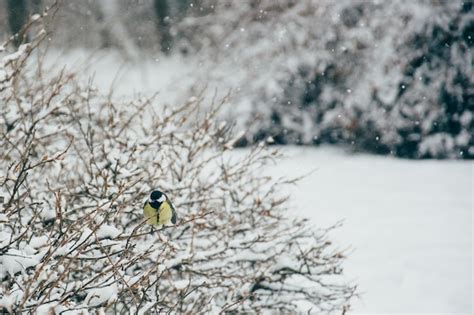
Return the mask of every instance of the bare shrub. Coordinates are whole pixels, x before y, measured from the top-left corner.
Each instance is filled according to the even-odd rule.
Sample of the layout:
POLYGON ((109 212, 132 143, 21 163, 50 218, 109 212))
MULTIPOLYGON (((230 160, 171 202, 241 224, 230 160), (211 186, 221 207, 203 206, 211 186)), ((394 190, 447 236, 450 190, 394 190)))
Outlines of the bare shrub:
POLYGON ((312 302, 314 312, 345 311, 355 288, 347 284, 342 275, 343 254, 332 246, 327 237, 327 230, 316 230, 304 220, 296 218, 288 207, 284 186, 294 182, 277 180, 262 174, 261 168, 278 158, 279 152, 260 145, 239 155, 229 154, 236 140, 229 125, 218 121, 216 114, 227 99, 202 112, 199 97, 177 107, 162 106, 155 98, 140 98, 130 101, 113 101, 101 95, 90 85, 82 86, 70 73, 45 74, 40 63, 34 61, 41 36, 1 60, 0 67, 0 188, 3 192, 4 204, 0 219, 0 307, 7 312, 45 312, 60 313, 67 310, 101 310, 119 313, 170 312, 182 313, 250 311, 259 312, 263 310, 294 311, 300 301, 312 302), (143 200, 154 187, 168 193, 179 214, 178 225, 155 230, 145 224, 142 212, 143 200))

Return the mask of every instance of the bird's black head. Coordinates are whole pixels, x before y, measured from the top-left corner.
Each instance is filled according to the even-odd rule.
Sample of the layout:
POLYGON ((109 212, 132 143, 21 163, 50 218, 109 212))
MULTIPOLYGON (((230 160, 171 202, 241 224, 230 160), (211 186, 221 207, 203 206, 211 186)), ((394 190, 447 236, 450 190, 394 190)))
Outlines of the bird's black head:
POLYGON ((163 193, 161 191, 155 190, 151 192, 150 196, 150 200, 159 200, 163 195, 163 193))
POLYGON ((149 199, 148 201, 151 206, 156 209, 160 209, 159 208, 164 201, 166 201, 166 195, 161 192, 162 191, 155 190, 153 191, 152 191, 149 197, 149 199))

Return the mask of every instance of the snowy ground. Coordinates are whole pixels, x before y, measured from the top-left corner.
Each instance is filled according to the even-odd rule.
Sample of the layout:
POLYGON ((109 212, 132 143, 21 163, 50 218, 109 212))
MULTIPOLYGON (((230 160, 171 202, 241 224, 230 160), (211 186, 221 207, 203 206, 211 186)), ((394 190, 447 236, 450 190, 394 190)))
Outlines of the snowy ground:
POLYGON ((459 313, 472 314, 472 257, 473 163, 460 161, 414 161, 367 155, 350 155, 333 148, 301 148, 292 147, 283 149, 289 157, 271 169, 276 174, 297 175, 317 170, 293 189, 295 211, 304 216, 310 217, 317 226, 328 226, 340 220, 345 219, 343 227, 334 232, 333 236, 341 247, 352 246, 346 265, 347 275, 358 284, 362 297, 353 304, 354 311, 364 313, 459 313))

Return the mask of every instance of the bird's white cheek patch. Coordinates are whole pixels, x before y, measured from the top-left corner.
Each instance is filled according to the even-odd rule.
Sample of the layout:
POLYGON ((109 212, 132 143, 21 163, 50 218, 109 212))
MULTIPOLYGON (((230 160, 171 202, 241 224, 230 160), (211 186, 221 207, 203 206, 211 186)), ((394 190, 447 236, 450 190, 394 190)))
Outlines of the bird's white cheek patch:
POLYGON ((166 199, 165 195, 162 195, 157 201, 161 203, 165 201, 166 201, 166 199))

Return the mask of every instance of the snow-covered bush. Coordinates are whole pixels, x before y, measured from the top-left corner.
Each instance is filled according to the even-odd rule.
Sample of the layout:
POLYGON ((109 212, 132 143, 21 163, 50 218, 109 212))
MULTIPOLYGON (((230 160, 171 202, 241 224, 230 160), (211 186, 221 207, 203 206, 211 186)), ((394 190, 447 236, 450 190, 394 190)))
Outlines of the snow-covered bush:
POLYGON ((272 135, 279 144, 294 143, 300 144, 343 143, 357 149, 412 158, 474 158, 474 107, 473 98, 474 74, 472 70, 474 13, 472 2, 450 1, 355 1, 351 0, 333 1, 307 0, 294 1, 254 0, 233 1, 202 0, 178 27, 180 34, 184 34, 183 44, 203 53, 203 82, 225 82, 234 89, 239 104, 232 114, 243 118, 249 128, 248 141, 258 141, 272 135))
POLYGON ((2 312, 59 313, 64 311, 95 310, 142 314, 152 312, 194 313, 228 311, 295 311, 300 303, 309 302, 315 312, 321 313, 347 310, 355 288, 345 282, 341 267, 344 257, 327 239, 327 230, 316 230, 304 220, 295 217, 288 207, 285 186, 293 182, 273 179, 262 174, 261 169, 280 154, 260 144, 239 157, 229 154, 238 137, 232 137, 232 127, 217 119, 217 112, 227 101, 201 109, 199 97, 177 107, 166 107, 151 97, 119 102, 100 95, 90 84, 84 86, 70 74, 61 71, 55 75, 44 71, 36 49, 41 36, 0 60, 0 194, 4 198, 0 218, 0 308, 2 312), (168 193, 178 212, 179 220, 176 226, 155 230, 145 224, 142 214, 143 200, 154 187, 168 193))

